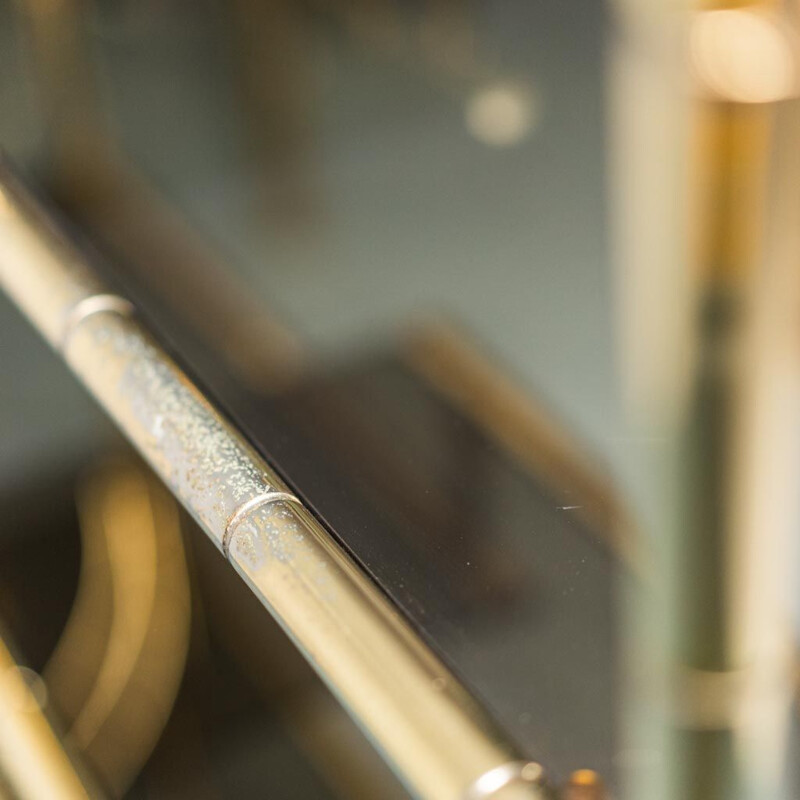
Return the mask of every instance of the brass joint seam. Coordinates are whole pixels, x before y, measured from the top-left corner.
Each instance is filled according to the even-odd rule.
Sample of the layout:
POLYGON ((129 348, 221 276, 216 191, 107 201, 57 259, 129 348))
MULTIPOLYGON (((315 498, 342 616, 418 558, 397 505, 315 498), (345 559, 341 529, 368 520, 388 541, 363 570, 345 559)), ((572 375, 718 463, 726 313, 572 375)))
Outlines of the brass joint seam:
POLYGON ((483 800, 507 788, 519 788, 524 796, 540 800, 544 795, 538 765, 531 768, 465 686, 443 664, 395 608, 241 434, 207 398, 134 316, 132 304, 103 287, 88 261, 23 185, 8 174, 0 159, 0 286, 30 319, 218 547, 261 602, 270 611, 346 709, 370 735, 370 739, 416 796, 430 800, 483 800), (246 520, 255 533, 241 552, 229 550, 246 520))
POLYGON ((65 353, 72 335, 83 322, 94 314, 107 312, 114 313, 124 316, 131 316, 136 312, 132 303, 119 295, 108 293, 101 293, 86 297, 76 303, 67 313, 57 348, 61 353, 65 353))
POLYGON ((230 545, 238 527, 250 513, 270 504, 282 502, 295 505, 301 508, 305 508, 300 500, 293 494, 276 490, 271 490, 244 502, 232 513, 227 522, 222 540, 222 551, 226 558, 230 560, 230 545))

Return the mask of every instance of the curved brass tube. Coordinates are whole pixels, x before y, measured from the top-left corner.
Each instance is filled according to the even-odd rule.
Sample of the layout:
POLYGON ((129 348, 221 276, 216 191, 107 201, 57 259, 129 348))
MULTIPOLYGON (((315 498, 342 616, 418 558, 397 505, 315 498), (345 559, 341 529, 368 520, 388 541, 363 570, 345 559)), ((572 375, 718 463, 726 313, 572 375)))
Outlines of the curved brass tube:
POLYGON ((77 596, 62 636, 43 673, 53 703, 59 708, 62 718, 70 722, 69 738, 117 797, 123 795, 154 747, 168 718, 181 683, 189 643, 190 593, 177 507, 171 497, 143 467, 131 458, 103 461, 85 480, 78 495, 82 542, 82 564, 77 596))

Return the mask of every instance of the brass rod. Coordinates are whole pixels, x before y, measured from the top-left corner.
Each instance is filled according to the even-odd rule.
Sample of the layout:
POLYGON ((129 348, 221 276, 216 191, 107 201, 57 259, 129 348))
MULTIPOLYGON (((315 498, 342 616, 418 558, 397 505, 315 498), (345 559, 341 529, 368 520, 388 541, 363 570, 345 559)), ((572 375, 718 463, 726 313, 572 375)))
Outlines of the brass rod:
POLYGON ((45 798, 62 798, 66 800, 81 800, 101 797, 99 787, 90 783, 84 770, 78 767, 72 755, 66 750, 42 709, 42 703, 25 678, 4 641, 0 637, 0 797, 5 786, 13 797, 22 800, 45 798))
POLYGON ((545 792, 539 767, 530 767, 474 699, 269 466, 213 406, 138 321, 131 305, 108 292, 86 259, 7 166, 0 162, 0 286, 29 318, 218 547, 227 549, 232 565, 268 609, 415 796, 437 800, 455 800, 502 791, 503 797, 542 798, 545 792), (486 775, 506 777, 496 786, 486 775))

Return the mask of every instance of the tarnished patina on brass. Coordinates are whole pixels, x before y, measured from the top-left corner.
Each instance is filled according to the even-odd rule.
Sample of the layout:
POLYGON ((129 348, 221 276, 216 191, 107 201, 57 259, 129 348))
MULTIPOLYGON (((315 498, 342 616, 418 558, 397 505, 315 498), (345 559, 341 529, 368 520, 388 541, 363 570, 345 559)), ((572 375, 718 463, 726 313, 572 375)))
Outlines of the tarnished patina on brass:
POLYGON ((248 500, 242 504, 229 518, 223 538, 222 547, 224 555, 229 558, 230 543, 240 524, 247 521, 249 516, 257 509, 270 504, 279 503, 285 503, 302 505, 298 498, 291 493, 274 490, 248 500))
POLYGON ((68 363, 99 400, 141 453, 221 549, 229 521, 242 505, 273 490, 286 491, 286 487, 276 476, 267 474, 267 467, 190 382, 159 346, 143 332, 138 322, 114 312, 101 312, 88 317, 72 333, 64 354, 68 363))
MULTIPOLYGON (((461 683, 430 650, 386 598, 223 415, 216 410, 129 311, 125 304, 90 299, 109 295, 75 249, 0 162, 0 285, 66 361, 127 437, 222 551, 228 549, 231 563, 415 795, 433 800, 462 800, 487 775, 509 764, 527 763, 461 683), (92 313, 77 313, 80 304, 92 313)), ((543 798, 544 789, 538 780, 503 788, 502 797, 543 798)))

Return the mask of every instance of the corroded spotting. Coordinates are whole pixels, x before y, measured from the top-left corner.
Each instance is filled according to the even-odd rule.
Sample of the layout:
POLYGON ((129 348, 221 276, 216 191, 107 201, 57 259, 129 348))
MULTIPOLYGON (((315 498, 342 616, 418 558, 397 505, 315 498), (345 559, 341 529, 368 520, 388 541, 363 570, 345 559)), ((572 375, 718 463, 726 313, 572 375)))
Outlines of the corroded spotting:
POLYGON ((297 497, 287 492, 272 491, 265 494, 251 499, 242 504, 229 518, 223 538, 222 545, 223 552, 228 558, 230 544, 239 527, 252 512, 267 505, 277 503, 285 503, 302 505, 297 497))
POLYGON ((100 311, 86 318, 72 331, 65 350, 67 361, 100 401, 131 441, 208 532, 220 549, 231 518, 242 505, 271 491, 283 491, 285 487, 259 469, 258 459, 246 443, 234 434, 226 423, 160 348, 151 341, 133 321, 114 312, 100 311))
POLYGON ((281 500, 281 494, 277 493, 270 503, 258 505, 241 518, 232 530, 230 544, 233 555, 252 569, 260 569, 270 559, 286 564, 293 562, 296 558, 308 556, 310 552, 305 543, 305 527, 292 510, 289 501, 281 500))
MULTIPOLYGON (((430 800, 463 800, 465 790, 503 764, 518 763, 518 751, 366 576, 233 427, 210 404, 137 322, 120 312, 126 304, 94 299, 108 292, 91 276, 89 264, 50 223, 46 213, 0 165, 0 265, 0 285, 56 348, 103 407, 220 549, 229 530, 231 563, 286 631, 416 796, 430 800)), ((540 784, 515 781, 501 789, 503 800, 522 797, 542 800, 546 793, 540 784)))
MULTIPOLYGON (((332 543, 308 512, 293 504, 278 502, 260 506, 247 514, 236 529, 230 543, 230 562, 295 640, 357 721, 367 730, 397 771, 420 797, 464 800, 464 790, 496 767, 509 761, 510 750, 487 727, 476 737, 477 727, 487 724, 474 701, 425 646, 403 626, 395 610, 387 604, 378 591, 345 560, 332 558, 332 543)), ((519 781, 521 766, 513 773, 519 798, 542 798, 540 785, 519 781)))

